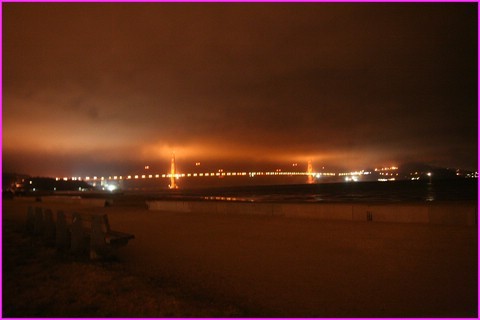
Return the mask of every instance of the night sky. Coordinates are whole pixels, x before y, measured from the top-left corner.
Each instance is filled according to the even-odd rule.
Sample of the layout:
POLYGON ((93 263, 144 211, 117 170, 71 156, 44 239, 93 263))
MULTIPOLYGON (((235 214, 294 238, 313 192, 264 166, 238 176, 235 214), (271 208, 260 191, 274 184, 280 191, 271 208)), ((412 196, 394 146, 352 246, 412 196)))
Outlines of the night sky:
POLYGON ((447 167, 475 169, 477 164, 477 3, 434 4, 334 4, 176 3, 113 4, 3 3, 3 171, 52 176, 124 174, 138 172, 147 164, 161 173, 168 171, 171 152, 175 151, 178 165, 186 170, 199 160, 207 168, 246 169, 264 164, 273 168, 298 162, 303 171, 310 158, 315 167, 340 168, 353 170, 412 162, 421 162, 447 167))

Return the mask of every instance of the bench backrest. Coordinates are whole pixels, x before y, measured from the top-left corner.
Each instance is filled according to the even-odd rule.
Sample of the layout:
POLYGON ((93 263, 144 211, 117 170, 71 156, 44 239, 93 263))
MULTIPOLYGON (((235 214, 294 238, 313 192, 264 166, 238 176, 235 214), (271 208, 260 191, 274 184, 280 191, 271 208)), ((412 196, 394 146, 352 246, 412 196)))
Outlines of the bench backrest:
POLYGON ((111 230, 107 214, 89 213, 80 213, 76 212, 68 213, 59 210, 55 216, 50 209, 45 209, 41 207, 33 207, 29 206, 27 213, 27 231, 36 235, 40 235, 45 234, 49 239, 53 237, 53 232, 52 231, 55 226, 60 227, 60 230, 65 229, 66 225, 74 225, 84 229, 87 228, 92 229, 94 224, 96 230, 107 234, 111 232, 111 230))
POLYGON ((77 220, 81 223, 83 227, 91 227, 95 222, 95 224, 99 224, 103 226, 103 232, 109 233, 111 231, 107 214, 84 213, 81 213, 75 212, 71 214, 71 219, 72 223, 76 222, 77 220))

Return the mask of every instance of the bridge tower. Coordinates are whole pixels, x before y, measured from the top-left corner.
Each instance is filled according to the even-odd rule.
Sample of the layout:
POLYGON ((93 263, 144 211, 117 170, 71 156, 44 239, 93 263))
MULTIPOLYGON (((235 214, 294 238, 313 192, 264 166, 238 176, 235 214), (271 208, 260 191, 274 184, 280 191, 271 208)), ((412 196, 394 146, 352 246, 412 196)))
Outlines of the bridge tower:
POLYGON ((178 186, 176 185, 175 178, 176 173, 175 164, 175 153, 172 153, 171 163, 170 178, 170 182, 169 189, 178 189, 178 186))
POLYGON ((313 170, 312 161, 310 160, 308 160, 307 173, 308 178, 307 179, 307 183, 310 184, 314 183, 313 170))

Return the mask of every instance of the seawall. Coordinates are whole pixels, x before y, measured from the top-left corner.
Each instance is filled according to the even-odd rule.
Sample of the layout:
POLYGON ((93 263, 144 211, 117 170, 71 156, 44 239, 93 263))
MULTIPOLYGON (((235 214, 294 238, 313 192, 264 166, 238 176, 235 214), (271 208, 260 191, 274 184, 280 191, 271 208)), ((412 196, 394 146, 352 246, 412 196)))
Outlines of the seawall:
POLYGON ((307 218, 325 220, 358 221, 383 222, 406 223, 418 223, 473 226, 477 226, 477 205, 473 203, 406 204, 393 204, 333 203, 264 203, 242 202, 200 201, 145 201, 149 210, 175 212, 231 214, 274 215, 290 218, 307 218))

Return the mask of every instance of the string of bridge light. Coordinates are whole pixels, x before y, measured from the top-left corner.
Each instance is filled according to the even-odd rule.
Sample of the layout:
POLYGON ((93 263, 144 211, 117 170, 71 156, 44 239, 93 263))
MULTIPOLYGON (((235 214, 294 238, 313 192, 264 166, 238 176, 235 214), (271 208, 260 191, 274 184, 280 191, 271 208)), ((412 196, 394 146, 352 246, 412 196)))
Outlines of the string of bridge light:
POLYGON ((138 174, 132 175, 100 177, 96 176, 76 177, 56 177, 56 181, 62 180, 66 181, 70 180, 75 181, 101 181, 108 180, 106 181, 119 180, 131 180, 152 179, 169 178, 173 177, 178 179, 182 178, 199 177, 241 177, 270 176, 313 176, 319 178, 323 176, 336 176, 336 173, 332 173, 298 172, 271 171, 273 172, 216 172, 194 173, 161 174, 138 174))

